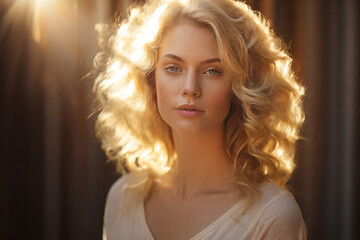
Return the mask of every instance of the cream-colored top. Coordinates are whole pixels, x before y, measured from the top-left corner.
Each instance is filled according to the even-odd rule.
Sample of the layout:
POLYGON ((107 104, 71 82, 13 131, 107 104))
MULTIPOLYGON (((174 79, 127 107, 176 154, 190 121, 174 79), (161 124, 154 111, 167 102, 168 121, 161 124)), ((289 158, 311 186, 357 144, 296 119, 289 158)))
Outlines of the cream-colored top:
MULTIPOLYGON (((280 240, 307 239, 306 227, 297 203, 292 195, 288 192, 271 183, 262 183, 259 189, 259 201, 242 215, 242 208, 245 204, 245 200, 240 200, 221 216, 211 224, 196 235, 190 240, 232 240, 239 239, 243 240, 272 239, 280 240)), ((155 240, 146 222, 144 207, 144 201, 137 192, 136 188, 132 189, 126 188, 132 183, 140 181, 141 175, 127 174, 115 182, 108 193, 105 210, 103 234, 103 240, 155 240)))

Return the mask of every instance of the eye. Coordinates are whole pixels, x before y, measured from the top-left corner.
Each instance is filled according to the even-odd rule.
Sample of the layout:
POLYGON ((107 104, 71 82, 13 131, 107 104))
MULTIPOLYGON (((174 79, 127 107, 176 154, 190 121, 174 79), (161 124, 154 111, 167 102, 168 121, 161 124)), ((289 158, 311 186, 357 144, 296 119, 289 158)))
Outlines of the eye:
POLYGON ((180 72, 180 68, 176 66, 171 66, 164 68, 169 72, 180 72))
POLYGON ((204 74, 215 75, 220 75, 221 73, 219 70, 215 69, 209 69, 205 71, 204 74))

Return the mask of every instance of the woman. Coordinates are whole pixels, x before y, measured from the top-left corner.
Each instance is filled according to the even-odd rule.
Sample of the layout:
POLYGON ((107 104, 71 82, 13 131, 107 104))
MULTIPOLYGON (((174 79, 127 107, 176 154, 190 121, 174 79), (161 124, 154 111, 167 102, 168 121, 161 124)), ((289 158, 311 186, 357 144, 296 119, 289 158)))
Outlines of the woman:
POLYGON ((268 23, 244 3, 230 0, 150 0, 144 5, 131 8, 128 19, 120 24, 107 45, 105 41, 100 42, 104 48, 95 61, 98 75, 95 85, 100 111, 97 122, 97 134, 109 159, 116 161, 118 169, 123 175, 110 189, 107 200, 104 221, 104 239, 306 239, 306 229, 298 206, 292 195, 284 187, 293 170, 294 146, 300 126, 304 120, 301 104, 303 89, 296 81, 296 77, 291 69, 291 59, 280 41, 269 28, 268 23))

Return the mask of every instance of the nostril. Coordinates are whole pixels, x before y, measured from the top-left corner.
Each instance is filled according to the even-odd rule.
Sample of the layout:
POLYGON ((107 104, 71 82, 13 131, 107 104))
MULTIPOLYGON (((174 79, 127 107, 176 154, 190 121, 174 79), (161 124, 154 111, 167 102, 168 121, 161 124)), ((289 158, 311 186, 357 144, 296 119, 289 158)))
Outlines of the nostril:
POLYGON ((199 97, 201 94, 201 89, 199 88, 190 89, 185 87, 181 89, 181 95, 186 96, 199 97))

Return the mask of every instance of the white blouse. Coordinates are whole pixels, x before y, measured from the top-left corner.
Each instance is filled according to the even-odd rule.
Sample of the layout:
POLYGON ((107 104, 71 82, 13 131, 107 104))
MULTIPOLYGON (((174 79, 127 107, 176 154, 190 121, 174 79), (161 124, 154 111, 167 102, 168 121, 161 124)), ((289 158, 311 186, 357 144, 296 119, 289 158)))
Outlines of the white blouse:
MULTIPOLYGON (((296 201, 292 195, 288 192, 271 183, 262 183, 259 188, 260 192, 258 203, 252 205, 245 213, 242 213, 242 208, 245 204, 245 199, 240 200, 221 216, 216 220, 200 232, 190 239, 192 240, 232 240, 239 239, 244 240, 273 239, 280 240, 307 239, 306 225, 303 220, 301 212, 296 201)), ((108 193, 105 209, 103 235, 103 240, 155 240, 146 222, 144 207, 144 200, 139 197, 135 190, 127 188, 130 184, 136 182, 136 178, 142 175, 127 174, 115 182, 108 193)))

